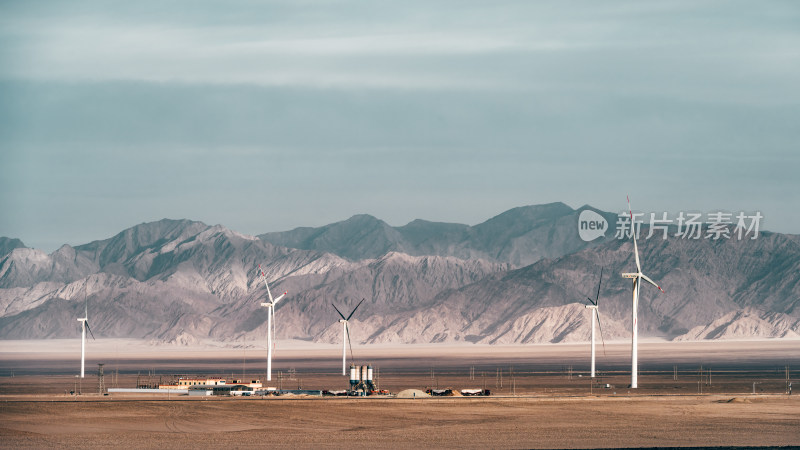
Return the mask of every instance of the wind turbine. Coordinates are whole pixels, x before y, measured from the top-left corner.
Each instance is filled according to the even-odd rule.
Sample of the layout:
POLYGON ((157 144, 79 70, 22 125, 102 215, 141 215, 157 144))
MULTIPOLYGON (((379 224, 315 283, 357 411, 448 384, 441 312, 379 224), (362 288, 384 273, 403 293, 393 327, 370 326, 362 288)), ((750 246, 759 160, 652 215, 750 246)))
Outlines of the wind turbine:
POLYGON ((267 381, 271 381, 271 370, 272 356, 274 343, 273 341, 275 333, 275 328, 273 320, 274 308, 278 301, 282 299, 287 293, 286 291, 274 300, 271 294, 265 274, 260 264, 258 266, 260 275, 263 279, 268 293, 269 302, 262 302, 261 306, 268 308, 267 337, 268 354, 267 363, 267 381))
POLYGON ((600 324, 598 306, 599 295, 602 279, 603 269, 601 268, 600 278, 599 279, 597 292, 595 301, 588 297, 586 299, 591 303, 584 306, 592 311, 591 328, 591 378, 595 378, 595 321, 597 322, 602 340, 604 353, 605 354, 604 340, 602 334, 602 328, 600 324))
POLYGON ((80 378, 84 378, 85 370, 85 351, 86 331, 88 330, 93 340, 95 340, 88 323, 88 299, 85 291, 85 316, 82 318, 77 318, 77 321, 81 322, 81 367, 80 378))
POLYGON ((341 318, 339 321, 343 326, 343 334, 342 338, 343 342, 342 352, 343 372, 343 376, 347 375, 346 370, 346 344, 350 344, 351 361, 353 357, 352 347, 350 339, 349 328, 349 320, 353 315, 360 305, 366 299, 362 299, 358 304, 346 318, 336 307, 332 302, 332 305, 341 318))
POLYGON ((639 292, 641 280, 646 281, 656 287, 663 293, 664 291, 658 284, 642 273, 641 268, 636 238, 636 234, 629 197, 627 197, 631 222, 631 233, 633 237, 635 258, 637 273, 623 273, 622 278, 629 278, 633 280, 632 297, 632 336, 631 359, 632 366, 631 381, 631 388, 638 388, 638 325, 637 321, 638 309, 639 292))

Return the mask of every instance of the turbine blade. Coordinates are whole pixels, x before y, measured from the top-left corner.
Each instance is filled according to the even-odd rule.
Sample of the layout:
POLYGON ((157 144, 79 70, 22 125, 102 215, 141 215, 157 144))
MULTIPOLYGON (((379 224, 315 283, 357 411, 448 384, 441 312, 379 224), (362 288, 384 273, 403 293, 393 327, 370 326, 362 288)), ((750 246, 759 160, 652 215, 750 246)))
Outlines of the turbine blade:
POLYGON ((598 283, 598 287, 595 301, 593 303, 596 307, 599 296, 599 295, 601 287, 603 271, 603 269, 605 268, 601 267, 601 271, 600 276, 598 283))
POLYGON ((271 303, 274 303, 274 301, 270 291, 266 277, 264 277, 264 280, 265 284, 268 294, 268 298, 269 298, 271 303))
POLYGON ((600 321, 599 311, 600 310, 596 311, 596 315, 599 331, 601 336, 601 340, 603 347, 603 351, 605 357, 606 355, 604 340, 602 331, 602 327, 600 321))
POLYGON ((288 292, 285 292, 278 297, 274 299, 272 303, 275 304, 277 304, 277 302, 286 296, 288 292))
POLYGON ((268 293, 268 298, 270 299, 270 303, 274 303, 273 298, 270 291, 266 277, 266 276, 260 264, 259 263, 258 267, 260 275, 263 279, 268 293))
POLYGON ((347 337, 348 343, 350 349, 351 357, 351 362, 355 362, 354 361, 352 346, 349 330, 349 324, 346 320, 345 323, 345 329, 347 333, 347 337))
POLYGON ((631 222, 631 233, 633 238, 634 244, 635 256, 635 260, 638 272, 641 272, 639 256, 637 243, 636 238, 636 230, 632 213, 629 197, 627 197, 631 222))
POLYGON ((94 337, 88 322, 88 320, 85 320, 85 325, 91 336, 93 340, 96 340, 95 337, 94 337))
POLYGON ((331 304, 343 320, 347 320, 344 316, 332 302, 331 304))
POLYGON ((595 306, 596 306, 596 302, 591 299, 592 298, 587 297, 587 299, 590 303, 591 304, 595 306))
POLYGON ((365 299, 363 297, 362 299, 356 307, 355 307, 347 318, 346 320, 349 320, 353 315, 358 308, 365 299))
POLYGON ((656 283, 644 274, 641 274, 640 277, 651 284, 658 288, 662 293, 665 293, 665 291, 656 283))

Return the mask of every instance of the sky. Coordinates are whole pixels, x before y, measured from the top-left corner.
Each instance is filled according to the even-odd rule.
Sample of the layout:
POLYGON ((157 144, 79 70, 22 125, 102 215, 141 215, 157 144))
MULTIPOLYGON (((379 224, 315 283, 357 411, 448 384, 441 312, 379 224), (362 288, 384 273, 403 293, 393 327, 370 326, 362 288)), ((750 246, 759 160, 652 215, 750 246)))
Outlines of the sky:
POLYGON ((20 238, 26 245, 51 252, 63 244, 77 245, 110 237, 135 224, 167 218, 197 220, 251 234, 328 224, 365 212, 398 227, 415 219, 476 224, 513 207, 561 201, 575 208, 586 204, 615 213, 625 209, 627 193, 638 211, 760 211, 763 229, 800 234, 800 80, 800 3, 793 1, 387 1, 67 1, 37 2, 10 0, 0 3, 0 236, 20 238))

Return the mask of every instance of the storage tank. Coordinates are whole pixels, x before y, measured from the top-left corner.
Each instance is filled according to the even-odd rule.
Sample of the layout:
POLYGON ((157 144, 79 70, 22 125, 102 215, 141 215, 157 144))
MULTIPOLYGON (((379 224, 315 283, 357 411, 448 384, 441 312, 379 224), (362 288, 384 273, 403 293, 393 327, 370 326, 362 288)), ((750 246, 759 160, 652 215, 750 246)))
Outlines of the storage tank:
POLYGON ((366 382, 368 379, 368 368, 366 365, 362 365, 364 366, 361 366, 361 381, 362 381, 366 382))
POLYGON ((368 365, 367 368, 367 376, 366 380, 370 382, 374 381, 373 380, 373 367, 370 365, 368 365))
POLYGON ((358 367, 352 364, 351 363, 350 370, 350 381, 351 387, 353 387, 359 383, 359 372, 358 367))

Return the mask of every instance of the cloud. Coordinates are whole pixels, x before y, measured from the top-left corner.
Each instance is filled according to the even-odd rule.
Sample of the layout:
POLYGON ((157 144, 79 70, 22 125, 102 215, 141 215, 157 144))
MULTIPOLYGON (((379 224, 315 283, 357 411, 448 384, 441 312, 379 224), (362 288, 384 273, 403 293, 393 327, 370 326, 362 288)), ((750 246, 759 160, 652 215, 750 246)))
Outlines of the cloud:
POLYGON ((472 76, 462 71, 468 58, 480 59, 494 55, 510 59, 522 53, 567 51, 574 48, 588 49, 597 45, 553 40, 522 41, 518 36, 498 34, 475 35, 463 31, 380 34, 357 34, 323 37, 296 37, 272 36, 259 28, 235 27, 187 28, 141 25, 62 24, 27 25, 23 28, 35 30, 18 45, 5 50, 16 55, 0 72, 6 78, 46 80, 102 81, 113 80, 194 83, 243 84, 278 86, 440 88, 479 88, 483 86, 502 87, 484 75, 472 76))
POLYGON ((791 25, 791 9, 779 3, 788 17, 724 8, 724 15, 711 5, 698 5, 693 2, 666 2, 655 4, 577 2, 569 7, 559 2, 505 2, 492 6, 465 3, 377 2, 369 4, 339 1, 309 4, 288 2, 236 3, 227 8, 211 2, 157 6, 157 2, 143 2, 138 6, 82 2, 53 11, 33 5, 8 9, 0 24, 0 78, 21 80, 99 82, 124 81, 183 84, 249 84, 258 86, 368 89, 603 92, 701 100, 774 104, 796 101, 800 94, 791 94, 797 79, 800 38, 791 25))
MULTIPOLYGON (((303 225, 320 225, 357 213, 370 212, 397 224, 415 218, 474 222, 519 204, 560 201, 616 210, 616 198, 633 186, 658 209, 758 208, 797 188, 798 159, 792 155, 800 136, 800 34, 795 3, 772 1, 768 7, 747 2, 443 1, 238 1, 136 2, 80 0, 72 2, 2 2, 0 13, 0 188, 14 197, 0 197, 4 231, 36 243, 24 233, 38 220, 44 233, 51 223, 68 223, 103 214, 126 218, 106 234, 146 219, 179 216, 222 223, 245 232, 261 232, 303 225), (299 212, 281 216, 252 211, 247 195, 254 185, 263 187, 278 208, 299 212)), ((793 217, 764 210, 770 218, 789 230, 793 217)))

